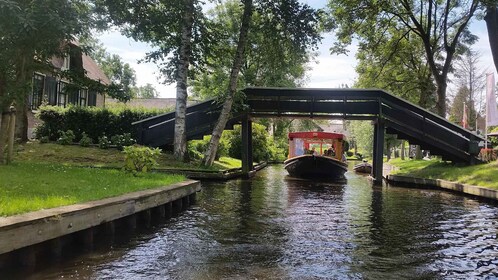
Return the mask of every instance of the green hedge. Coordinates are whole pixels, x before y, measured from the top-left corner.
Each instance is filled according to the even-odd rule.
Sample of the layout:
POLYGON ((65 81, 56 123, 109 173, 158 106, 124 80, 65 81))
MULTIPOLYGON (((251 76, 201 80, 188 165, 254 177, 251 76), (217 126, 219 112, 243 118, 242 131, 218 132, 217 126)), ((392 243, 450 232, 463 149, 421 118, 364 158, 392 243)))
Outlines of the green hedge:
POLYGON ((161 110, 118 108, 109 109, 92 107, 79 107, 73 106, 65 108, 56 106, 44 106, 39 108, 38 118, 42 121, 41 125, 36 128, 36 137, 39 139, 43 137, 47 137, 52 141, 56 141, 60 136, 60 131, 72 130, 75 135, 75 141, 78 142, 81 138, 84 132, 91 138, 93 143, 97 143, 99 137, 105 135, 109 137, 126 133, 130 133, 132 136, 136 136, 136 131, 132 125, 133 122, 153 116, 167 112, 169 109, 161 110))

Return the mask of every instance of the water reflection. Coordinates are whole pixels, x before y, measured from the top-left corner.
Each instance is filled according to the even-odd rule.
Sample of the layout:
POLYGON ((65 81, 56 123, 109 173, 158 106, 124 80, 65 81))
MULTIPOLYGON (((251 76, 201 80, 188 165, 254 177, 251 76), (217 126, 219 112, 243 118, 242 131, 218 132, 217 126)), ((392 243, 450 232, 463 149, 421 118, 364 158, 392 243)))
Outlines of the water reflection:
POLYGON ((32 279, 76 277, 94 279, 287 279, 342 279, 459 278, 474 278, 497 277, 498 251, 497 231, 498 225, 498 210, 496 206, 444 192, 390 187, 371 187, 365 177, 347 173, 347 184, 290 180, 281 166, 270 166, 251 180, 204 183, 196 205, 183 214, 156 228, 136 236, 126 243, 116 244, 111 251, 95 252, 33 274, 32 279))

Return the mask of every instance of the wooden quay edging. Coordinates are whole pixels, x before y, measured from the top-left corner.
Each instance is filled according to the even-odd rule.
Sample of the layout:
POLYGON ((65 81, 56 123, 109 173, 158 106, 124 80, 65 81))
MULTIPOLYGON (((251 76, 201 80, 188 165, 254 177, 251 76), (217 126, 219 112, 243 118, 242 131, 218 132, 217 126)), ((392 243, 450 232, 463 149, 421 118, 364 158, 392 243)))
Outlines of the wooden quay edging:
MULTIPOLYGON (((62 237, 76 233, 85 233, 87 243, 93 243, 93 228, 101 225, 110 224, 114 230, 113 221, 123 218, 128 219, 128 228, 132 231, 136 226, 137 217, 150 221, 152 214, 163 218, 171 216, 171 212, 179 212, 195 202, 196 193, 201 190, 200 181, 188 180, 173 185, 130 193, 115 197, 43 210, 12 216, 0 218, 0 257, 20 249, 32 247, 37 244, 58 239, 62 237)), ((29 256, 30 262, 35 261, 35 256, 29 256)), ((48 242, 56 244, 58 242, 48 242)))
POLYGON ((492 189, 476 186, 471 185, 452 182, 439 179, 429 179, 395 175, 388 175, 386 179, 388 183, 401 184, 411 184, 424 186, 434 188, 439 188, 457 192, 467 194, 469 195, 498 201, 498 191, 492 189))

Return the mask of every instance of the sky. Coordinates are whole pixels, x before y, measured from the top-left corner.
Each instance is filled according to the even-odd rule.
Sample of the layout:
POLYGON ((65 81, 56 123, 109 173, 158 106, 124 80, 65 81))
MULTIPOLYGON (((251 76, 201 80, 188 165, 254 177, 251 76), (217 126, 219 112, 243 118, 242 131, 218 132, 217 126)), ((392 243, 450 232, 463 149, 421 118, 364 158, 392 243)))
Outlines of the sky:
MULTIPOLYGON (((322 41, 319 47, 318 54, 314 62, 310 63, 305 86, 311 88, 334 88, 339 87, 344 84, 351 86, 357 77, 355 70, 357 63, 355 57, 357 47, 354 44, 350 46, 348 55, 331 55, 329 49, 335 40, 333 34, 324 34, 322 41)), ((161 98, 172 98, 176 97, 175 84, 165 85, 158 74, 159 72, 155 64, 151 63, 138 63, 139 60, 143 58, 147 52, 153 49, 145 43, 137 42, 122 35, 116 30, 103 33, 98 35, 98 39, 103 43, 109 53, 116 54, 122 57, 123 61, 130 64, 136 72, 137 78, 137 85, 142 86, 148 83, 152 84, 158 91, 161 98)), ((481 53, 480 69, 489 72, 494 72, 494 67, 488 42, 486 27, 484 21, 474 20, 470 26, 471 31, 480 38, 472 48, 481 53)), ((327 0, 301 0, 302 3, 306 3, 315 8, 323 8, 327 0)), ((449 86, 450 95, 454 87, 449 86)))

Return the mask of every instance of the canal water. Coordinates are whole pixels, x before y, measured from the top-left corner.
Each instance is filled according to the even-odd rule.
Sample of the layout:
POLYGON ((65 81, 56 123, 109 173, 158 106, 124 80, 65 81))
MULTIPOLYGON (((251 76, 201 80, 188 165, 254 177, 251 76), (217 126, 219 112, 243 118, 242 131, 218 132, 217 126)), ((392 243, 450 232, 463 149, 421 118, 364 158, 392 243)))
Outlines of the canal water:
POLYGON ((91 279, 407 279, 455 279, 498 278, 498 209, 496 205, 442 191, 391 187, 372 187, 366 177, 348 171, 346 184, 290 180, 281 165, 273 165, 259 172, 254 179, 203 183, 203 191, 199 193, 197 203, 188 210, 155 228, 134 236, 126 242, 114 244, 111 249, 97 250, 34 272, 27 278, 34 279, 59 279, 68 278, 91 279))

